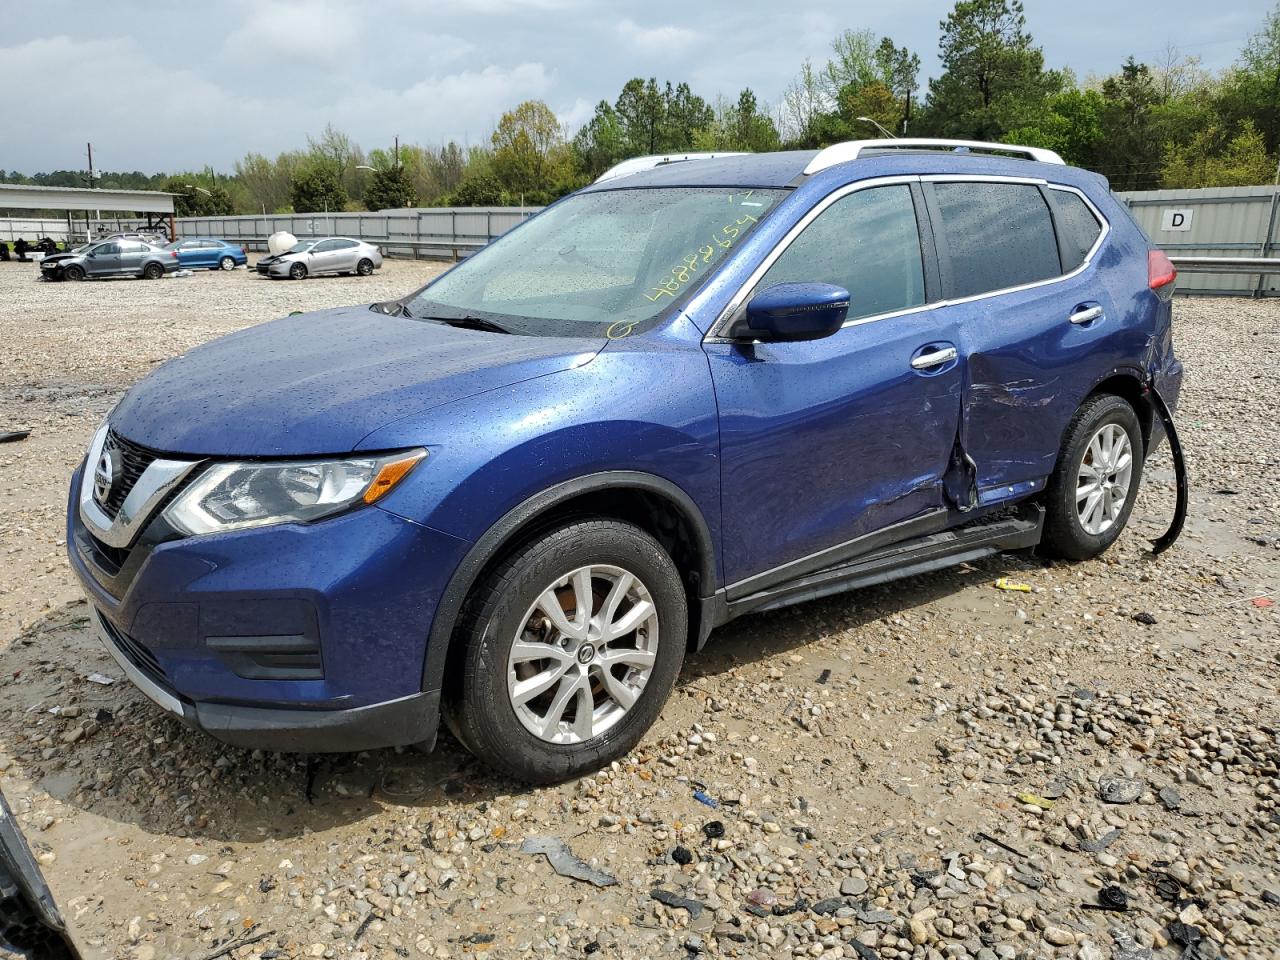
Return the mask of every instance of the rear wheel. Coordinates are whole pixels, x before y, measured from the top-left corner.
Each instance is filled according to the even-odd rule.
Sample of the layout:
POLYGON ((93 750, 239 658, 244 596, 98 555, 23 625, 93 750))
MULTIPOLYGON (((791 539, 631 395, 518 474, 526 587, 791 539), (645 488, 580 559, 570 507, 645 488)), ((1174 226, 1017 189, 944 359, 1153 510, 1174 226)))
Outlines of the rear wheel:
POLYGON ((1115 395, 1100 395, 1087 400, 1077 412, 1067 430, 1057 464, 1046 493, 1046 521, 1040 549, 1048 555, 1083 561, 1101 554, 1120 536, 1132 511, 1140 482, 1145 451, 1141 428, 1136 414, 1129 402, 1115 395))
POLYGON ((85 272, 83 268, 77 265, 69 265, 63 269, 62 274, 65 279, 71 281, 80 281, 85 279, 85 272))
POLYGON ((308 272, 306 266, 300 262, 296 262, 290 268, 289 273, 290 279, 299 280, 306 278, 308 272))
POLYGON ((368 276, 372 274, 374 270, 373 262, 368 257, 360 260, 357 266, 357 271, 360 276, 368 276))
POLYGON ((154 262, 150 262, 145 265, 142 272, 143 277, 149 280, 153 280, 160 279, 164 273, 164 269, 161 264, 154 262))
POLYGON ((521 781, 546 784, 589 772, 621 756, 633 748, 660 713, 682 664, 687 636, 687 602, 678 569, 660 545, 644 531, 616 520, 578 522, 549 532, 515 552, 476 588, 469 602, 456 640, 464 646, 446 698, 446 716, 457 737, 483 762, 521 781))
POLYGON ((224 271, 229 271, 233 270, 235 266, 235 262, 233 258, 229 256, 224 256, 219 261, 219 268, 224 271))

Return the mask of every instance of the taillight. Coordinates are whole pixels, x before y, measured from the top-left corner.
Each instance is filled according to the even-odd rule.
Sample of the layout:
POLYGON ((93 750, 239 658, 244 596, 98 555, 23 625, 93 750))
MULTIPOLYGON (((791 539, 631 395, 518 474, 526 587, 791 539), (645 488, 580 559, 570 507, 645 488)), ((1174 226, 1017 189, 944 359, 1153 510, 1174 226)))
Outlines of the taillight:
POLYGON ((242 244, 241 248, 242 252, 246 257, 248 253, 247 249, 247 246, 242 244))
POLYGON ((1149 288, 1154 291, 1161 300, 1168 300, 1172 295, 1177 274, 1177 270, 1163 251, 1158 249, 1150 249, 1148 255, 1148 280, 1149 288))
POLYGON ((178 254, 174 251, 170 251, 171 258, 176 259, 178 258, 178 254))

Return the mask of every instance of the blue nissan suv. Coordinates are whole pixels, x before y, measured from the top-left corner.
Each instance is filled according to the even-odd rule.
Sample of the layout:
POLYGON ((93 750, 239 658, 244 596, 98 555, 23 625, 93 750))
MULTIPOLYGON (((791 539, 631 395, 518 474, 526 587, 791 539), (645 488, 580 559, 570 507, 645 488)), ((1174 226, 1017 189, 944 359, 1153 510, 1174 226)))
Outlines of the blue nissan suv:
POLYGON ((1152 394, 1174 403, 1182 376, 1170 333, 1174 272, 1097 175, 1067 166, 1049 150, 953 141, 846 142, 820 151, 642 161, 563 199, 404 299, 281 318, 191 350, 132 387, 98 430, 70 486, 67 546, 104 643, 133 682, 166 711, 228 743, 279 750, 335 751, 434 743, 440 719, 485 763, 522 781, 549 782, 591 770, 631 750, 660 712, 687 654, 730 618, 1018 548, 1081 561, 1104 552, 1127 524, 1147 453, 1163 434, 1152 394))

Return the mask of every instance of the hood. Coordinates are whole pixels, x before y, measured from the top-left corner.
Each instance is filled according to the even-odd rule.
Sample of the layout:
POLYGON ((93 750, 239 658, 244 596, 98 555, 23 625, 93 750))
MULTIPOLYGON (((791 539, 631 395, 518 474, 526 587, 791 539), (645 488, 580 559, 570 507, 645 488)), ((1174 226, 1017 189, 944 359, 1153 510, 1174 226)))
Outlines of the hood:
POLYGON ((77 259, 83 255, 72 252, 62 252, 44 256, 40 262, 45 263, 59 262, 71 259, 77 259))
MULTIPOLYGON (((347 453, 372 431, 391 422, 420 415, 443 404, 584 364, 605 345, 602 339, 528 337, 491 333, 381 314, 359 305, 288 317, 226 336, 166 363, 127 392, 109 418, 119 435, 155 450, 177 454, 217 456, 287 456, 347 453)), ((430 443, 429 430, 421 442, 430 443)))

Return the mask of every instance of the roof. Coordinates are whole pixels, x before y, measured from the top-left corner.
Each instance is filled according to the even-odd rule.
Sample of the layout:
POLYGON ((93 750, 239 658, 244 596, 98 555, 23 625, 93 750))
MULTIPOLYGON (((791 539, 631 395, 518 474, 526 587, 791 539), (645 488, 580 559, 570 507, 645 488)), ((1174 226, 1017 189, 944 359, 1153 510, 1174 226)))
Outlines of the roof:
POLYGON ((673 162, 623 177, 619 177, 589 186, 586 191, 626 187, 716 186, 786 187, 800 176, 817 151, 785 151, 673 162))
POLYGON ((67 187, 21 184, 0 184, 0 209, 16 209, 105 210, 141 213, 174 213, 174 194, 161 191, 149 191, 67 187))
POLYGON ((835 176, 849 179, 874 176, 896 174, 965 172, 981 175, 1017 175, 1069 180, 1074 176, 1055 153, 1035 148, 977 142, 905 139, 900 141, 851 141, 821 150, 784 151, 672 162, 591 185, 585 190, 683 186, 781 188, 835 176), (1020 153, 1029 159, 1010 157, 1020 153))

